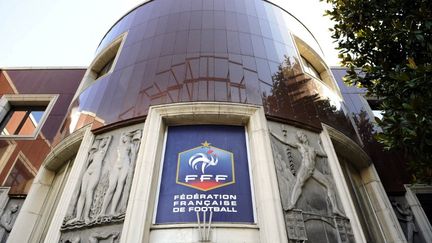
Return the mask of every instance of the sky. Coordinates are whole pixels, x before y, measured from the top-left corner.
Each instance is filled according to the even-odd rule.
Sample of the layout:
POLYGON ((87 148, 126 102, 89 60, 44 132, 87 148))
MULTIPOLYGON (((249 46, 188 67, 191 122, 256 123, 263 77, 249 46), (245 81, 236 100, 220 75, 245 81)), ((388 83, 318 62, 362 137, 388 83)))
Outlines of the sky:
MULTIPOLYGON (((104 35, 115 22, 131 9, 143 2, 142 0, 19 0, 0 0, 0 68, 11 67, 48 67, 65 66, 84 67, 89 65, 94 57, 97 46, 104 35)), ((328 29, 333 25, 327 17, 323 17, 323 10, 329 7, 318 0, 273 0, 287 9, 307 26, 318 40, 324 52, 326 61, 331 67, 338 64, 337 54, 328 29)))

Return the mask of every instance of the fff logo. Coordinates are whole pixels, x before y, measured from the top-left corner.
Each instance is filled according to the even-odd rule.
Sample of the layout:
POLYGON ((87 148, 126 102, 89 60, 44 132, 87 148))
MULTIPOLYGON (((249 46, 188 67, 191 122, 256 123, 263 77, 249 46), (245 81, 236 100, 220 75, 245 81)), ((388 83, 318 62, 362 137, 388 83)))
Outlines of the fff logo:
POLYGON ((234 162, 233 155, 231 152, 212 146, 206 141, 200 145, 202 145, 179 153, 178 157, 177 174, 176 183, 203 191, 207 191, 235 183, 234 162))

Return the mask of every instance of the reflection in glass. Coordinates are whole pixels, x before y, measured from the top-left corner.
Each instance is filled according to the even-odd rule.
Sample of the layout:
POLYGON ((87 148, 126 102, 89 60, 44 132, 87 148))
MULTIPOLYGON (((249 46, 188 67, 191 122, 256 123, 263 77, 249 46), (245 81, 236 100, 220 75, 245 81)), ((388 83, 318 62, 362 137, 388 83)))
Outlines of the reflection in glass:
POLYGON ((29 170, 22 160, 19 157, 16 162, 3 185, 3 186, 7 187, 11 187, 9 193, 10 194, 27 194, 29 190, 33 180, 34 176, 29 170))
POLYGON ((93 84, 78 97, 79 103, 70 115, 70 131, 78 129, 84 125, 97 121, 101 126, 147 114, 149 106, 177 102, 212 101, 246 103, 260 105, 264 104, 268 115, 286 119, 291 119, 319 128, 321 123, 321 117, 317 111, 322 106, 316 101, 328 99, 339 111, 341 106, 333 99, 332 94, 327 94, 302 72, 301 61, 289 30, 300 27, 302 32, 310 35, 289 13, 270 3, 262 0, 188 1, 164 0, 166 1, 151 1, 138 7, 123 18, 119 20, 102 41, 99 51, 114 41, 123 33, 128 33, 116 65, 112 67, 112 71, 93 84), (273 77, 283 75, 283 81, 279 82, 273 77))

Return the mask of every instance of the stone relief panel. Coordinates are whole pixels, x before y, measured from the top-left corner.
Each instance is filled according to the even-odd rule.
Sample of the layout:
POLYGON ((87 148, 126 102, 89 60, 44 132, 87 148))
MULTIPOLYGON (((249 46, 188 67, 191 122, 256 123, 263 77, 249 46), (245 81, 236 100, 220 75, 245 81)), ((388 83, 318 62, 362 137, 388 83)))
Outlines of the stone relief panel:
POLYGON ((120 234, 122 227, 121 225, 107 225, 103 227, 95 229, 90 229, 79 231, 69 231, 63 232, 61 238, 59 242, 62 243, 118 243, 120 239, 120 234))
POLYGON ((279 123, 273 122, 269 122, 269 127, 277 177, 284 214, 287 233, 290 242, 301 242, 305 241, 310 242, 354 242, 354 238, 349 221, 342 208, 330 170, 325 152, 322 147, 319 135, 308 131, 279 123))
POLYGON ((3 204, 1 210, 2 211, 0 219, 0 243, 6 243, 10 232, 11 231, 17 217, 20 209, 24 201, 24 198, 11 198, 6 194, 9 190, 9 188, 0 188, 0 193, 2 193, 0 196, 1 197, 5 196, 2 194, 5 193, 6 197, 7 198, 1 198, 3 204))
POLYGON ((418 226, 417 226, 415 218, 411 208, 406 201, 405 196, 393 196, 389 198, 391 203, 394 211, 408 243, 423 243, 428 242, 424 238, 418 226))
POLYGON ((88 153, 84 168, 70 204, 69 208, 61 229, 62 233, 60 242, 116 242, 119 240, 125 215, 136 162, 142 134, 142 124, 107 133, 96 137, 88 153))
POLYGON ((1 214, 4 210, 9 200, 9 196, 8 195, 10 188, 11 187, 0 187, 0 212, 1 214))

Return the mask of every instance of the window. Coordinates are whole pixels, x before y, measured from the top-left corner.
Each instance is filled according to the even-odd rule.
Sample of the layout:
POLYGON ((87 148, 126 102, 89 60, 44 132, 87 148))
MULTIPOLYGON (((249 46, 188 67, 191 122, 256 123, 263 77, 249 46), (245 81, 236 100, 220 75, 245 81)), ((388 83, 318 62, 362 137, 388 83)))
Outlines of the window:
POLYGON ((22 195, 27 194, 33 181, 35 174, 35 169, 30 165, 26 162, 25 158, 21 155, 19 155, 16 160, 14 165, 10 171, 8 176, 2 185, 10 188, 9 194, 22 195))
POLYGON ((54 103, 58 96, 56 95, 4 95, 0 100, 0 138, 4 137, 13 138, 35 138, 42 126, 54 104, 54 103))
POLYGON ((363 182, 361 169, 356 168, 350 160, 340 154, 337 154, 344 176, 348 186, 349 191, 353 200, 354 206, 357 213, 365 235, 367 242, 383 242, 382 233, 380 230, 379 223, 373 211, 373 207, 369 200, 370 196, 369 193, 365 187, 363 182))
POLYGON ((0 140, 0 171, 1 171, 4 165, 9 158, 13 152, 16 146, 16 144, 13 140, 7 141, 9 140, 0 140))
POLYGON ((302 56, 301 55, 301 59, 303 64, 304 71, 314 77, 321 80, 321 77, 319 73, 313 65, 306 59, 302 56))
POLYGON ((32 237, 28 242, 43 242, 43 238, 46 237, 50 224, 55 216, 55 213, 59 203, 61 196, 70 173, 71 169, 74 159, 71 159, 64 164, 61 168, 56 171, 54 171, 55 175, 51 183, 49 192, 46 195, 44 206, 41 210, 41 216, 38 220, 37 226, 35 224, 36 230, 32 232, 32 237))
POLYGON ((2 136, 3 135, 31 135, 35 130, 40 122, 43 114, 46 109, 46 106, 12 106, 3 120, 0 126, 2 136))
POLYGON ((106 74, 110 71, 115 59, 113 56, 102 68, 97 75, 96 79, 98 79, 100 77, 104 76, 106 74))
MULTIPOLYGON (((407 203, 410 207, 410 210, 415 220, 416 231, 425 239, 431 239, 432 237, 432 186, 423 184, 417 184, 413 185, 405 185, 406 192, 405 197, 407 203)), ((427 242, 425 241, 418 241, 421 242, 427 242)))
POLYGON ((123 43, 127 34, 123 34, 115 40, 107 47, 101 51, 90 65, 83 79, 82 85, 79 90, 80 92, 84 90, 88 87, 95 81, 100 78, 112 72, 117 60, 123 43))
POLYGON ((86 82, 91 82, 96 80, 111 72, 115 60, 117 56, 118 51, 120 47, 121 42, 114 42, 108 49, 104 51, 98 56, 96 58, 89 68, 87 75, 87 79, 86 82))
POLYGON ((333 91, 339 92, 335 81, 332 75, 324 61, 318 53, 301 39, 294 35, 295 46, 296 45, 298 50, 298 54, 301 60, 302 65, 304 73, 305 73, 314 78, 320 81, 329 87, 333 91))

